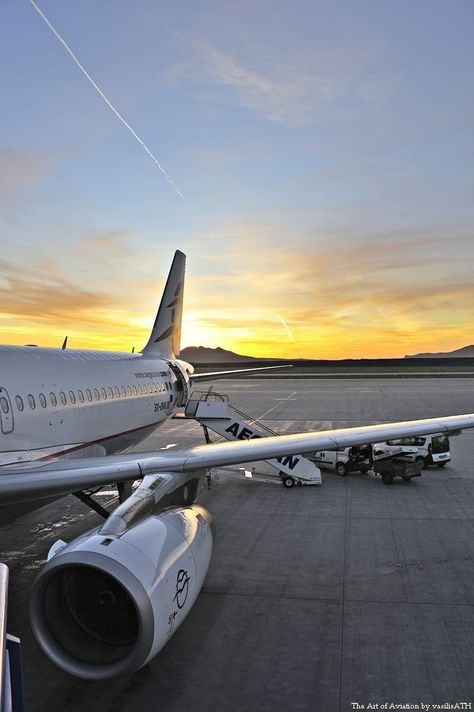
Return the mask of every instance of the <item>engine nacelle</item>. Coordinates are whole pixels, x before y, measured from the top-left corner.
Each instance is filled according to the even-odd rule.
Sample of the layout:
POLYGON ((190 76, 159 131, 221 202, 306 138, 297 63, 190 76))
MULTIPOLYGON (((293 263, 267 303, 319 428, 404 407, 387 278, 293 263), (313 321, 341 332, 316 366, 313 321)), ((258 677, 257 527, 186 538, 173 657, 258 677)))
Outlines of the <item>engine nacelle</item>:
POLYGON ((61 550, 44 566, 34 584, 30 607, 31 626, 37 642, 47 656, 61 669, 83 679, 96 680, 133 672, 151 660, 166 643, 188 614, 200 591, 209 565, 213 543, 212 518, 208 511, 198 504, 149 516, 118 536, 106 536, 95 530, 83 535, 61 550))

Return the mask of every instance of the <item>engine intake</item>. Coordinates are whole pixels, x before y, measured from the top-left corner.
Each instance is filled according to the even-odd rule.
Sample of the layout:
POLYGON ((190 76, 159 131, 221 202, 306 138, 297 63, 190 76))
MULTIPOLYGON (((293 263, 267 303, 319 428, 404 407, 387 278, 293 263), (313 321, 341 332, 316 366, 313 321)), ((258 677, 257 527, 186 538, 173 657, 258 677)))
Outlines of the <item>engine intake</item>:
POLYGON ((61 669, 82 679, 97 680, 134 672, 158 653, 187 615, 199 593, 209 565, 213 540, 211 516, 202 506, 193 505, 149 517, 117 537, 105 537, 96 530, 87 533, 60 551, 44 566, 35 582, 30 603, 30 616, 33 633, 44 653, 61 669))

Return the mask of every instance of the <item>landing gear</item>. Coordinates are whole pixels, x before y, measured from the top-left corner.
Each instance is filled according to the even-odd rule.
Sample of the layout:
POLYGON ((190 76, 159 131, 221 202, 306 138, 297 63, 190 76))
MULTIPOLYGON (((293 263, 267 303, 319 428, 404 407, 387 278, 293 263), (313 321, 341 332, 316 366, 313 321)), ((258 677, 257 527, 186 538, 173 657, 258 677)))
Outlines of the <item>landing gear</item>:
POLYGON ((347 472, 347 468, 345 463, 341 462, 337 462, 336 465, 336 474, 342 477, 346 476, 347 472))

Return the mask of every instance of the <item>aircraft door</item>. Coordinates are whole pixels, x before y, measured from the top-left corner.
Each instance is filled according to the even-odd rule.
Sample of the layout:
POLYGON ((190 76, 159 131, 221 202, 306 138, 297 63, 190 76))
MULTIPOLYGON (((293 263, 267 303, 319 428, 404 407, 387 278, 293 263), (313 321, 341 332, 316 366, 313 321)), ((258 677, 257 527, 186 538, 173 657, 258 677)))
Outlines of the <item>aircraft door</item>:
POLYGON ((4 387, 0 387, 0 421, 1 431, 4 435, 12 432, 14 427, 14 423, 13 412, 10 399, 8 393, 4 387))
POLYGON ((171 362, 167 362, 176 377, 176 405, 179 407, 185 405, 188 399, 189 394, 188 391, 188 384, 185 373, 181 370, 178 364, 171 362))

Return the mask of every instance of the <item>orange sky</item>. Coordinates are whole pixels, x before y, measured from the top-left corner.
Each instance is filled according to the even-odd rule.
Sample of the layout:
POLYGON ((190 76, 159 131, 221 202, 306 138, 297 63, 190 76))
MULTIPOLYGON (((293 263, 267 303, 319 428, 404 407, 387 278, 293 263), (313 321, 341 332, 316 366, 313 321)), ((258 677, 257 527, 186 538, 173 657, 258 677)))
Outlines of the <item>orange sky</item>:
POLYGON ((330 0, 298 3, 240 3, 67 3, 51 0, 43 10, 65 44, 61 44, 30 3, 7 3, 2 11, 1 65, 9 69, 0 74, 0 330, 3 343, 60 346, 66 334, 71 348, 140 349, 147 339, 175 248, 188 254, 183 345, 218 346, 251 356, 309 358, 401 357, 410 353, 453 350, 474 342, 473 90, 472 3, 437 3, 404 3, 348 3, 341 13, 330 0), (64 48, 70 45, 79 65, 64 48))
MULTIPOLYGON (((361 241, 340 251, 331 247, 296 251, 261 240, 258 248, 249 249, 248 229, 240 226, 242 236, 226 249, 215 250, 212 243, 188 259, 182 346, 193 345, 218 346, 249 356, 301 358, 364 358, 397 357, 424 351, 448 351, 472 343, 474 292, 469 261, 458 264, 454 278, 443 274, 443 266, 452 248, 439 234, 435 239, 422 235, 389 250, 377 241, 361 241), (198 273, 208 258, 207 274, 198 273)), ((126 234, 88 235, 74 250, 76 275, 54 262, 41 261, 22 267, 3 259, 3 272, 8 281, 0 288, 2 308, 0 315, 4 343, 35 343, 45 346, 60 346, 65 335, 69 337, 69 348, 140 349, 147 340, 169 264, 160 258, 160 276, 155 278, 145 271, 135 250, 125 247, 126 234), (77 278, 93 263, 104 263, 96 279, 85 283, 77 278), (111 259, 115 266, 114 274, 107 274, 111 259)))

